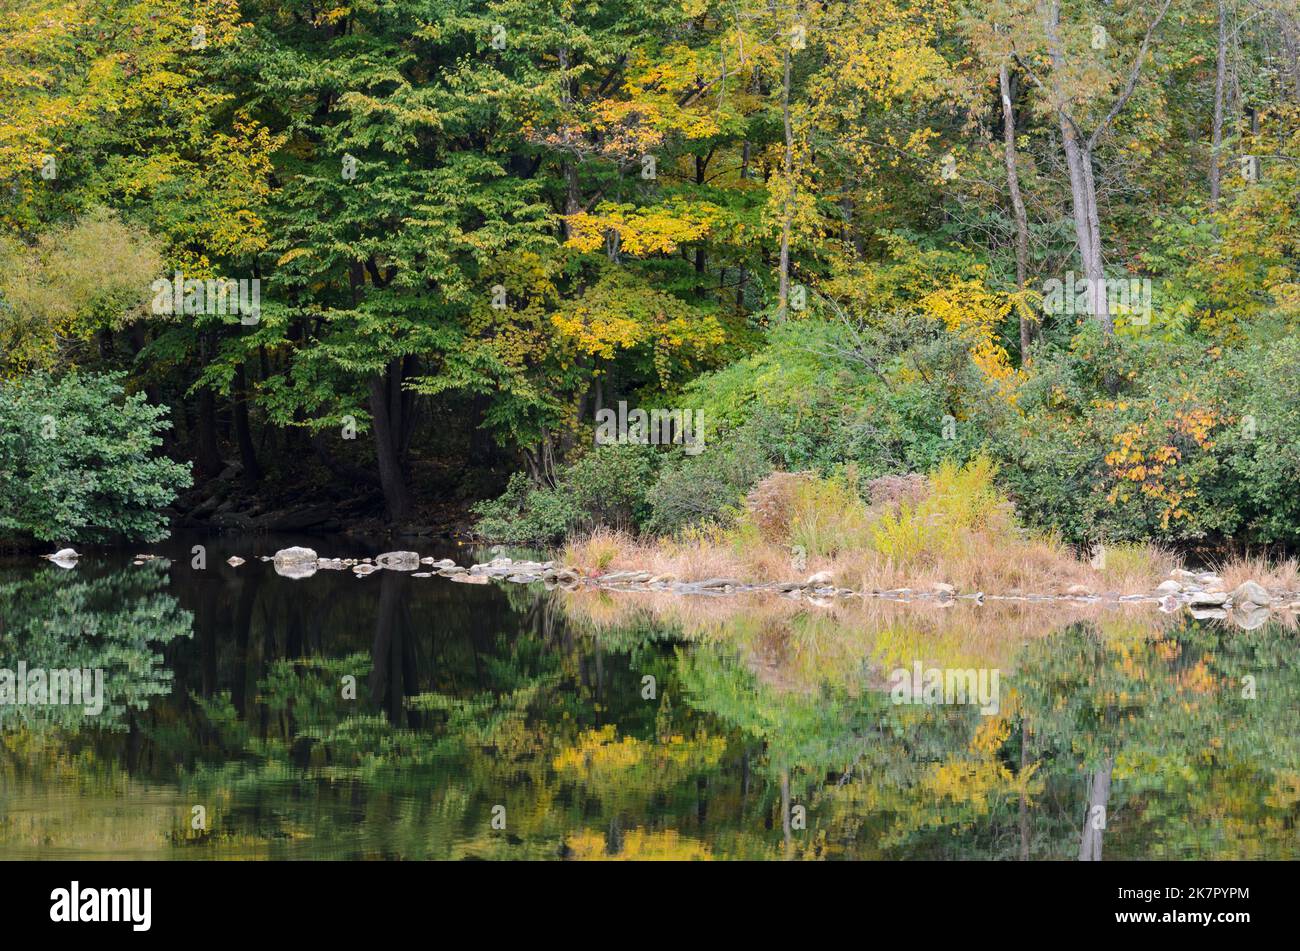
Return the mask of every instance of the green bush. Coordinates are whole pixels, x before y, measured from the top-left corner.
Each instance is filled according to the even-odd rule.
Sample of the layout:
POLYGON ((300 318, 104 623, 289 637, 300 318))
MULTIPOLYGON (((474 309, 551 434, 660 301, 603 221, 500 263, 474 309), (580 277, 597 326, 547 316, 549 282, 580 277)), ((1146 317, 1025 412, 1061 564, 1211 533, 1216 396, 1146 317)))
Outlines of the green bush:
POLYGON ((522 473, 515 473, 502 496, 476 504, 472 510, 479 518, 474 532, 486 541, 549 545, 560 541, 569 534, 602 526, 636 532, 651 514, 647 494, 658 473, 661 455, 652 447, 637 445, 599 446, 560 470, 554 486, 538 485, 522 473))
POLYGON ((151 542, 167 535, 167 518, 163 510, 173 502, 178 491, 191 485, 188 466, 157 455, 159 433, 170 426, 166 407, 149 405, 142 393, 124 395, 119 375, 79 375, 73 372, 57 378, 41 373, 0 382, 0 532, 22 540, 103 542, 116 537, 151 542))
POLYGON ((651 513, 644 527, 653 533, 671 534, 691 525, 724 518, 729 511, 737 509, 746 493, 774 467, 763 449, 758 427, 748 426, 734 432, 723 443, 707 445, 702 452, 694 456, 681 453, 668 457, 648 495, 651 513))

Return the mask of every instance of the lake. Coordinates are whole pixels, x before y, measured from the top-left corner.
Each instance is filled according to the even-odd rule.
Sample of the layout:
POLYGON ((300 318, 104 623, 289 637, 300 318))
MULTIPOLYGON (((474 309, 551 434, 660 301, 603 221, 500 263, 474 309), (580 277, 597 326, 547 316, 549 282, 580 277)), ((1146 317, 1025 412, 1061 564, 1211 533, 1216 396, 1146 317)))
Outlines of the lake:
POLYGON ((399 547, 469 565, 489 554, 437 540, 233 537, 176 540, 139 550, 161 557, 132 565, 133 551, 91 551, 70 571, 31 557, 0 559, 0 669, 102 671, 101 708, 33 701, 0 705, 0 859, 1071 859, 1300 858, 1300 655, 1295 628, 1276 621, 1250 631, 1139 606, 1115 608, 1007 603, 951 606, 740 595, 704 597, 556 589, 503 582, 464 584, 384 570, 364 578, 336 570, 293 581, 255 558, 297 543, 330 557, 366 557, 399 547), (206 546, 206 566, 193 568, 192 544, 206 546))

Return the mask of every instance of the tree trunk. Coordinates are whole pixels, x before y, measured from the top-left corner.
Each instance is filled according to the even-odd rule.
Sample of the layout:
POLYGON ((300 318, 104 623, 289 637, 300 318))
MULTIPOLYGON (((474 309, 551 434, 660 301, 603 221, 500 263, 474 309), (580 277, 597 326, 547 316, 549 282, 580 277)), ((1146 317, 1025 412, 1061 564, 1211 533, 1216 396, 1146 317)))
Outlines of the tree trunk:
POLYGON ((1218 0, 1218 32, 1216 66, 1216 79, 1213 108, 1212 141, 1209 174, 1210 200, 1212 208, 1216 207, 1220 196, 1221 180, 1220 153, 1222 147, 1227 56, 1227 8, 1226 0, 1218 0))
MULTIPOLYGON (((1012 98, 1010 78, 1005 60, 999 68, 999 78, 1003 117, 1004 159, 1016 233, 1015 250, 1017 288, 1023 291, 1027 280, 1028 260, 1028 231, 1027 216, 1019 182, 1016 149, 1016 129, 1012 98)), ((1022 313, 1019 318, 1021 357, 1022 364, 1029 364, 1033 330, 1030 320, 1022 313)))
MULTIPOLYGON (((1097 208, 1095 182, 1092 169, 1092 151, 1090 140, 1085 137, 1063 106, 1058 106, 1058 116, 1070 179, 1073 217, 1081 264, 1088 283, 1089 312, 1108 336, 1113 334, 1113 323, 1108 310, 1105 292, 1099 219, 1097 208)), ((1054 0, 1045 6, 1046 28, 1054 75, 1059 77, 1064 74, 1065 56, 1059 40, 1060 7, 1059 0, 1054 0)), ((1054 99, 1058 102, 1065 102, 1063 91, 1056 89, 1054 99)))
POLYGON ((1107 811, 1114 758, 1107 758, 1091 777, 1089 797, 1080 844, 1079 861, 1101 861, 1103 836, 1107 819, 1107 811))
POLYGON ((220 474, 222 465, 217 437, 215 398, 211 389, 205 386, 198 391, 196 428, 197 432, 196 464, 203 477, 212 478, 220 474))
POLYGON ((242 466, 244 481, 251 484, 261 480, 262 474, 251 435, 248 410, 248 399, 245 366, 241 364, 236 368, 235 389, 232 411, 234 429, 242 466))
POLYGON ((408 518, 414 509, 400 453, 400 398, 396 407, 390 405, 390 392, 394 384, 400 389, 401 360, 390 361, 384 373, 371 377, 368 383, 370 408, 372 416, 372 427, 381 486, 384 494, 389 521, 396 524, 408 518))
POLYGON ((791 66, 791 52, 787 41, 783 56, 782 112, 784 135, 784 183, 785 193, 783 202, 782 229, 779 262, 778 317, 783 319, 788 315, 791 225, 791 190, 793 186, 793 139, 790 106, 791 66))
POLYGON ((1104 271, 1095 185, 1092 168, 1092 155, 1085 142, 1081 141, 1072 121, 1062 113, 1060 122, 1070 179, 1074 223, 1081 264, 1088 283, 1088 311, 1108 336, 1113 334, 1114 328, 1106 297, 1104 271))

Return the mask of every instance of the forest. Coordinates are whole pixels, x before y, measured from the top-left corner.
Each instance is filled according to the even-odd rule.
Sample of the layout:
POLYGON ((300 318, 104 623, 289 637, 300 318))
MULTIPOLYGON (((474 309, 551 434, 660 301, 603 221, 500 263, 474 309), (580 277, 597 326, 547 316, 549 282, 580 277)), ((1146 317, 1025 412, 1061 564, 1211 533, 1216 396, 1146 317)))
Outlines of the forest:
POLYGON ((1300 535, 1297 321, 1300 317, 1300 14, 1294 0, 889 0, 867 3, 772 0, 352 0, 5 0, 0 42, 0 537, 9 545, 161 539, 174 523, 211 529, 469 531, 486 540, 551 545, 594 529, 667 537, 726 524, 772 473, 800 473, 832 510, 950 466, 983 472, 1023 525, 1075 546, 1143 541, 1208 550, 1292 549, 1300 535), (602 434, 598 424, 618 407, 698 422, 697 432, 602 434))

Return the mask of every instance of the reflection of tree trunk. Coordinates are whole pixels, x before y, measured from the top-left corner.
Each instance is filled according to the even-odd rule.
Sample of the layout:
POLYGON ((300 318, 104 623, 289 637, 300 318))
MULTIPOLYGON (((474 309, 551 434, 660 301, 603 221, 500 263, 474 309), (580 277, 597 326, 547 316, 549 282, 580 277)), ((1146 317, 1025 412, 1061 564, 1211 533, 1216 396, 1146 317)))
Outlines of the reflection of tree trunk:
POLYGON ((791 800, 790 789, 790 778, 788 768, 781 772, 781 802, 783 835, 786 859, 792 858, 791 800))
POLYGON ((209 595, 207 587, 214 582, 200 582, 198 586, 200 601, 195 618, 195 636, 198 641, 200 653, 201 695, 205 698, 210 698, 215 690, 216 674, 216 611, 218 599, 215 594, 209 595))
POLYGON ((1089 797, 1083 830, 1081 837, 1079 856, 1079 861, 1100 861, 1102 857, 1102 841, 1107 818, 1107 811, 1114 757, 1108 757, 1091 777, 1089 797))
MULTIPOLYGON (((1023 791, 1019 797, 1018 811, 1020 848, 1019 857, 1021 861, 1028 861, 1030 854, 1030 829, 1027 800, 1023 791)), ((1028 760, 1028 744, 1030 734, 1026 723, 1022 718, 1021 723, 1020 754, 1020 760, 1018 772, 1018 778, 1023 779, 1028 760)))
POLYGON ((395 573, 385 571, 380 573, 380 594, 372 652, 372 667, 369 683, 370 692, 373 699, 384 706, 392 723, 398 724, 406 712, 409 726, 415 727, 417 718, 414 711, 405 711, 404 704, 405 697, 416 682, 416 667, 413 642, 409 635, 411 621, 402 590, 403 579, 395 573))
POLYGON ((242 718, 245 713, 246 688, 248 673, 248 646, 250 642, 251 625, 254 606, 261 581, 261 573, 251 572, 244 575, 240 583, 239 592, 234 613, 235 665, 232 693, 232 704, 237 714, 242 718))

